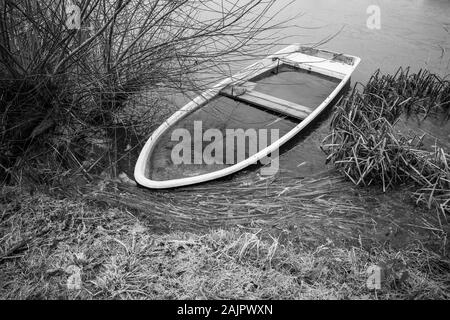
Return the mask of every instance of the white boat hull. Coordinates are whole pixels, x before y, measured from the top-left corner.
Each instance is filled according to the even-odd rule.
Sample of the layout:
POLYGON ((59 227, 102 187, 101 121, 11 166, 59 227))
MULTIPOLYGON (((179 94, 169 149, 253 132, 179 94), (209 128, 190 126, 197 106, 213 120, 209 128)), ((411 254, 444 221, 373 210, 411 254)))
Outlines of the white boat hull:
POLYGON ((243 72, 222 81, 209 90, 206 91, 176 112, 155 130, 144 146, 135 165, 134 177, 137 183, 142 186, 153 189, 166 189, 196 184, 221 178, 230 175, 256 163, 280 148, 285 143, 294 137, 323 112, 344 87, 350 79, 351 75, 360 62, 360 58, 353 56, 345 55, 323 50, 310 49, 317 55, 307 55, 308 50, 296 44, 287 47, 280 51, 246 68, 243 72), (160 137, 178 122, 182 118, 203 106, 219 94, 221 90, 232 84, 244 83, 248 80, 276 67, 280 62, 288 64, 292 64, 301 69, 340 79, 339 83, 327 98, 292 129, 270 145, 242 161, 223 169, 190 177, 186 177, 161 181, 153 180, 146 176, 146 172, 150 157, 160 137), (333 57, 328 59, 320 56, 329 57, 333 57))

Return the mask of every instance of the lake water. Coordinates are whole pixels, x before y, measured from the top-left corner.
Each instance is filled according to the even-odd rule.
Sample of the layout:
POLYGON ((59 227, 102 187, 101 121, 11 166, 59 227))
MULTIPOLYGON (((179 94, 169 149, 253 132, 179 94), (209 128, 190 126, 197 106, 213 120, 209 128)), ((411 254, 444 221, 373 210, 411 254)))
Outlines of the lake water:
MULTIPOLYGON (((365 84, 373 73, 379 68, 386 73, 393 73, 401 66, 411 66, 412 72, 424 68, 442 76, 450 75, 450 0, 303 0, 295 2, 279 16, 280 21, 301 14, 280 35, 287 37, 283 44, 278 46, 280 48, 289 43, 301 43, 307 45, 312 45, 339 32, 332 40, 322 45, 321 48, 358 56, 363 60, 352 76, 352 84, 359 82, 365 84), (373 12, 369 7, 376 5, 380 10, 380 29, 370 29, 367 24, 373 12)), ((318 146, 329 131, 329 117, 324 117, 321 123, 316 123, 314 130, 299 138, 300 142, 280 157, 280 167, 297 176, 306 176, 312 173, 326 169, 325 156, 318 146)), ((440 139, 450 141, 450 128, 438 129, 434 126, 438 121, 432 121, 419 126, 412 122, 414 129, 424 129, 418 132, 431 132, 440 139)), ((279 1, 279 9, 283 6, 284 1, 279 1)))
MULTIPOLYGON (((282 20, 299 13, 304 13, 289 24, 292 26, 285 29, 279 35, 287 38, 282 43, 278 43, 267 53, 271 53, 291 43, 314 44, 344 28, 334 39, 320 46, 322 48, 358 56, 363 60, 352 77, 352 85, 356 82, 366 83, 375 70, 379 68, 384 72, 394 72, 401 66, 411 66, 413 71, 425 68, 442 76, 450 74, 450 33, 445 30, 450 30, 450 0, 304 0, 297 1, 277 19, 282 20), (381 30, 367 28, 367 8, 371 5, 378 5, 381 11, 381 30)), ((384 235, 386 230, 400 230, 400 235, 405 235, 400 242, 405 245, 419 239, 425 242, 432 239, 427 229, 432 225, 439 227, 441 221, 430 223, 433 214, 424 213, 422 208, 414 205, 409 193, 401 189, 383 193, 381 188, 354 188, 350 181, 333 196, 338 197, 351 195, 351 202, 366 209, 365 217, 373 221, 354 234, 361 239, 377 239, 379 231, 384 235)), ((286 177, 308 177, 327 169, 324 153, 320 149, 320 144, 329 131, 329 119, 334 109, 330 108, 322 117, 283 148, 280 158, 280 181, 286 177)), ((414 119, 410 119, 407 127, 402 127, 403 131, 411 128, 418 133, 427 133, 440 138, 445 147, 450 147, 450 125, 443 128, 441 120, 433 119, 421 124, 414 119)), ((248 124, 253 123, 275 124, 284 132, 295 124, 281 121, 273 123, 270 114, 249 108, 249 113, 242 118, 233 119, 235 126, 244 121, 248 124)), ((121 160, 118 169, 132 176, 139 149, 121 160)), ((238 103, 228 101, 219 109, 213 105, 209 114, 211 125, 216 126, 214 114, 221 118, 225 112, 232 111, 238 103)), ((258 177, 259 169, 254 167, 240 173, 238 178, 234 177, 226 178, 253 183, 258 177)), ((332 240, 335 229, 331 228, 324 219, 321 231, 332 240)), ((164 168, 171 168, 161 163, 159 172, 153 178, 160 179, 168 178, 164 168)), ((290 227, 295 224, 302 225, 301 211, 299 215, 288 221, 290 227)), ((252 62, 246 59, 241 64, 237 63, 229 68, 237 70, 248 65, 252 62)), ((279 88, 281 96, 292 94, 292 88, 285 86, 279 88)), ((186 103, 186 99, 175 99, 174 111, 186 103)), ((200 186, 200 191, 193 187, 192 192, 208 192, 209 183, 200 186)), ((281 8, 287 1, 280 1, 276 3, 281 8)), ((221 184, 223 181, 214 181, 210 185, 221 184)), ((307 234, 298 234, 304 240, 307 234)), ((335 215, 334 210, 330 208, 330 215, 335 215)), ((187 128, 191 127, 189 123, 181 126, 187 128)), ((326 177, 335 173, 325 172, 326 177)), ((121 148, 126 146, 126 140, 121 148)))
MULTIPOLYGON (((336 37, 323 46, 336 51, 341 51, 361 57, 362 61, 352 77, 353 82, 366 83, 374 71, 379 68, 384 72, 390 73, 394 72, 401 66, 411 66, 412 70, 426 68, 442 76, 450 74, 450 1, 446 0, 329 0, 308 0, 296 2, 293 7, 304 12, 303 16, 298 19, 299 26, 316 27, 322 28, 307 30, 298 36, 293 36, 294 40, 301 42, 308 41, 313 43, 333 34, 344 25, 344 29, 336 37), (377 5, 380 9, 380 29, 369 29, 366 23, 370 17, 366 10, 372 5, 377 5)), ((289 152, 281 162, 281 166, 295 171, 299 174, 305 174, 311 170, 320 170, 320 164, 323 165, 324 155, 318 148, 318 144, 328 131, 328 121, 324 122, 303 144, 299 144, 289 152), (295 169, 297 163, 305 163, 301 171, 295 169)), ((439 137, 450 140, 450 131, 439 137)), ((287 35, 292 34, 293 30, 287 29, 287 35)), ((426 124, 427 129, 434 127, 426 124)))
MULTIPOLYGON (((401 66, 411 66, 412 72, 424 68, 443 76, 450 74, 450 0, 304 0, 296 1, 282 11, 275 22, 292 19, 278 35, 284 39, 265 53, 269 54, 291 43, 301 43, 307 45, 313 45, 336 34, 330 41, 319 47, 338 52, 342 52, 360 57, 362 61, 352 76, 352 85, 357 82, 366 83, 370 77, 378 68, 387 73, 393 73, 401 66), (373 13, 374 6, 380 10, 379 29, 370 29, 368 23, 373 13)), ((324 153, 320 149, 320 144, 329 131, 329 112, 313 125, 307 132, 303 132, 280 155, 280 169, 294 176, 306 176, 326 169, 324 153)), ((424 132, 433 132, 441 139, 450 139, 450 128, 446 128, 445 133, 435 129, 433 123, 424 123, 424 132)), ((287 97, 292 93, 292 86, 281 86, 278 91, 279 95, 287 97)), ((240 63, 236 62, 231 68, 238 71, 252 62, 246 59, 240 63)), ((287 1, 278 1, 273 11, 277 11, 286 6, 287 1)), ((181 99, 178 104, 180 108, 186 100, 181 99)), ((421 126, 412 125, 416 129, 421 126)))
POLYGON ((293 3, 287 12, 280 15, 279 19, 286 19, 297 13, 304 13, 294 21, 296 26, 289 27, 281 33, 288 38, 283 42, 290 43, 295 42, 309 44, 314 44, 334 34, 343 28, 341 32, 333 39, 321 47, 336 51, 356 55, 363 59, 353 76, 353 81, 366 82, 372 73, 379 68, 384 72, 394 72, 400 66, 410 66, 414 69, 427 68, 431 71, 443 75, 448 75, 450 68, 450 1, 446 0, 303 0, 293 3), (367 13, 368 7, 376 5, 380 10, 380 29, 370 29, 367 24, 371 14, 367 13))
MULTIPOLYGON (((294 17, 277 36, 284 39, 278 43, 273 43, 273 47, 262 53, 272 53, 292 43, 300 43, 306 45, 313 45, 333 35, 333 39, 321 45, 322 48, 345 53, 361 57, 362 61, 352 76, 352 85, 357 82, 366 83, 374 72, 379 68, 386 73, 393 73, 401 66, 411 66, 412 72, 424 67, 444 77, 450 73, 450 0, 305 0, 294 2, 288 7, 281 11, 275 22, 282 21, 294 17), (380 8, 380 29, 372 29, 368 27, 368 21, 373 13, 373 8, 380 8)), ((329 130, 330 111, 309 127, 308 131, 302 133, 284 149, 280 157, 280 169, 292 176, 307 176, 327 169, 324 155, 319 146, 329 130)), ((421 125, 411 122, 413 128, 421 132, 430 132, 446 142, 450 141, 450 128, 437 129, 435 125, 439 120, 421 125)), ((229 69, 237 70, 250 64, 249 58, 235 63, 229 69)), ((291 86, 283 86, 277 94, 287 97, 293 92, 291 86)), ((188 100, 176 98, 174 102, 174 109, 181 107, 188 100)), ((273 11, 277 11, 286 6, 287 1, 278 1, 273 11)), ((134 161, 126 161, 130 165, 124 170, 132 174, 134 161)))
MULTIPOLYGON (((312 45, 342 30, 330 41, 319 47, 345 53, 361 57, 362 62, 352 76, 352 85, 357 82, 366 83, 374 72, 379 68, 386 73, 393 73, 401 66, 411 66, 412 72, 424 67, 435 73, 444 76, 450 73, 450 0, 304 0, 295 2, 277 18, 281 21, 293 15, 304 13, 278 35, 285 38, 282 43, 276 43, 267 54, 292 43, 312 45), (367 8, 372 5, 378 5, 381 11, 380 29, 370 29, 367 25, 367 8)), ((410 194, 401 190, 393 190, 385 195, 380 188, 356 188, 348 181, 348 187, 340 190, 341 195, 354 194, 360 201, 356 203, 366 208, 373 225, 367 225, 367 233, 371 238, 373 232, 387 228, 410 225, 412 217, 422 218, 422 208, 416 208, 410 199, 410 194)), ((281 181, 284 176, 293 177, 307 177, 328 169, 325 163, 325 156, 319 146, 329 131, 329 122, 333 109, 331 108, 323 116, 284 147, 280 157, 281 181)), ((450 147, 450 125, 443 128, 441 119, 432 119, 421 125, 416 119, 410 119, 407 127, 403 126, 402 131, 411 128, 418 133, 427 133, 439 138, 445 147, 450 147)), ((259 112, 249 108, 249 113, 242 118, 234 119, 250 123, 260 122, 273 124, 271 114, 259 112)), ((118 170, 125 171, 131 178, 139 151, 137 147, 133 152, 120 160, 118 170)), ((250 183, 255 179, 260 169, 252 167, 238 175, 250 183)), ((237 103, 225 103, 226 109, 219 109, 212 104, 210 116, 217 112, 219 117, 236 107, 237 103)), ((185 104, 188 100, 175 96, 173 109, 176 110, 185 104)), ((229 67, 236 71, 250 64, 250 60, 246 60, 229 67)), ((288 130, 294 124, 281 121, 277 123, 282 132, 288 130)), ((288 96, 292 93, 292 88, 285 86, 277 94, 288 96)), ((154 174, 156 179, 163 179, 167 177, 162 163, 160 173, 154 174)), ((415 230, 411 236, 406 237, 405 243, 418 239, 415 230)), ((278 10, 288 1, 277 1, 278 10)), ((128 142, 124 140, 120 148, 125 148, 128 142)), ((216 125, 215 120, 211 119, 212 126, 216 125)), ((221 180, 210 184, 221 184, 221 180)), ((190 124, 186 124, 182 127, 189 128, 190 124)), ((325 175, 334 174, 326 171, 325 175)), ((198 192, 194 187, 193 192, 198 192)))

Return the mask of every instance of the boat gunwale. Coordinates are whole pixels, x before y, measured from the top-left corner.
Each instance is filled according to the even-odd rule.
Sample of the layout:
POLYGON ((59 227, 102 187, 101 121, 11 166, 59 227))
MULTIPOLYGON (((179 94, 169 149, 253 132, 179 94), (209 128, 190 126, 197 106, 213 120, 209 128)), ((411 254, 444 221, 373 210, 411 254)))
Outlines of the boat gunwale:
MULTIPOLYGON (((201 174, 196 176, 172 179, 168 180, 152 180, 146 176, 148 165, 147 160, 156 146, 159 139, 165 132, 186 116, 200 108, 220 94, 220 91, 228 85, 240 83, 248 81, 276 67, 281 62, 285 62, 279 57, 283 55, 288 56, 292 54, 301 52, 304 47, 298 44, 293 44, 249 66, 236 75, 223 80, 210 89, 202 93, 194 99, 177 111, 160 125, 152 134, 141 151, 135 166, 134 175, 136 182, 140 185, 152 189, 165 189, 186 186, 213 180, 235 173, 255 163, 278 149, 285 143, 297 134, 317 117, 339 93, 350 79, 353 72, 362 60, 358 57, 345 54, 345 55, 326 50, 321 50, 354 60, 346 74, 339 74, 332 70, 331 73, 344 78, 332 77, 340 80, 339 83, 323 102, 316 108, 302 121, 275 142, 246 159, 228 167, 215 171, 201 174), (267 60, 272 62, 260 69, 255 71, 251 69, 263 63, 267 60)), ((313 66, 299 62, 296 66, 301 69, 330 76, 329 72, 323 73, 324 68, 313 66)), ((344 62, 337 62, 343 65, 344 62)))

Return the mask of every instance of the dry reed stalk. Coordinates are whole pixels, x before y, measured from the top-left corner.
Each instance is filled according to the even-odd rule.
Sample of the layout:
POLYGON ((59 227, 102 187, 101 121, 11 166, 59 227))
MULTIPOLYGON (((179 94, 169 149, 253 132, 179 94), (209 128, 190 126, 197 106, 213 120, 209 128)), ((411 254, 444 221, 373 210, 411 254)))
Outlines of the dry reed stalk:
POLYGON ((301 219, 303 225, 312 233, 321 232, 318 227, 323 225, 336 226, 336 230, 352 230, 368 222, 361 218, 355 222, 352 217, 357 216, 362 217, 366 210, 353 202, 352 194, 342 195, 342 189, 349 186, 341 177, 321 177, 300 180, 296 179, 285 179, 281 182, 273 179, 257 181, 251 184, 244 178, 237 178, 231 181, 222 181, 205 186, 203 185, 171 191, 151 191, 119 184, 100 189, 91 187, 86 197, 93 200, 137 210, 148 217, 168 223, 189 226, 209 227, 240 224, 245 225, 256 221, 263 224, 272 224, 295 217, 301 219))
POLYGON ((450 200, 450 158, 448 151, 436 146, 432 152, 421 150, 423 137, 415 135, 409 136, 397 133, 394 129, 401 116, 408 113, 423 114, 425 119, 429 114, 444 114, 450 105, 449 82, 423 70, 411 75, 409 68, 405 69, 400 68, 395 75, 381 75, 378 70, 361 92, 356 89, 338 106, 331 123, 331 133, 324 141, 322 148, 328 155, 327 162, 331 162, 356 185, 381 184, 384 192, 390 188, 405 183, 415 183, 420 189, 414 193, 417 203, 426 203, 430 209, 433 204, 443 212, 448 212, 448 204, 450 200))

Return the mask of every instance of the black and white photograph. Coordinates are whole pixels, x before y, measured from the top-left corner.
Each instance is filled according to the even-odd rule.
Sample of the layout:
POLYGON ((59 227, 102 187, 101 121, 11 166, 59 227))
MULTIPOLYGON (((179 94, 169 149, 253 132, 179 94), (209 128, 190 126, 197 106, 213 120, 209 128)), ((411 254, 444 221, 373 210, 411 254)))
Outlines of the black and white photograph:
POLYGON ((450 0, 0 0, 0 300, 144 300, 157 305, 168 301, 163 317, 198 319, 253 316, 260 319, 280 315, 283 308, 274 302, 297 303, 306 300, 446 300, 450 298, 450 248, 448 243, 450 204, 450 0))

